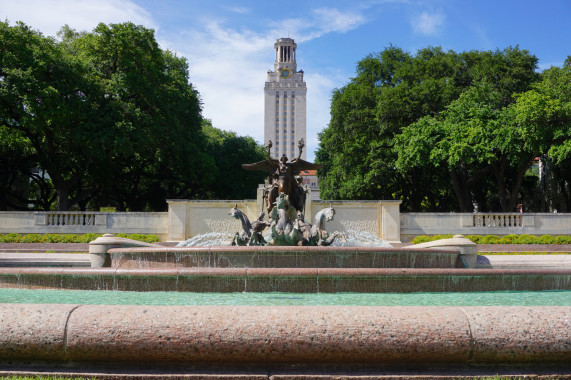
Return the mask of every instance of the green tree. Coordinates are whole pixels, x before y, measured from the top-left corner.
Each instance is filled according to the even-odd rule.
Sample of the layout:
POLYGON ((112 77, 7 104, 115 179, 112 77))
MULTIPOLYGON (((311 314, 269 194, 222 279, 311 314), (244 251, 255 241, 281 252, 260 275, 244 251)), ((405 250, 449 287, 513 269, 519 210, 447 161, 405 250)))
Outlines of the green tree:
POLYGON ((99 102, 102 113, 100 117, 105 125, 101 132, 105 141, 103 151, 93 176, 95 184, 100 187, 98 203, 112 204, 122 210, 166 209, 166 198, 195 197, 202 188, 213 181, 212 171, 213 161, 205 152, 205 140, 201 130, 201 112, 198 94, 188 81, 188 65, 185 59, 159 48, 152 30, 129 23, 111 25, 99 24, 93 31, 79 36, 73 35, 69 43, 78 54, 94 68, 93 78, 103 90, 99 102))
POLYGON ((97 139, 88 139, 83 137, 93 135, 97 130, 91 99, 94 89, 84 76, 85 69, 78 60, 64 53, 53 39, 44 37, 21 22, 11 28, 7 22, 1 22, 0 27, 0 119, 2 125, 28 141, 33 149, 38 166, 47 172, 57 193, 59 210, 67 210, 70 205, 70 195, 82 176, 89 167, 97 150, 97 139))
POLYGON ((30 201, 28 198, 29 190, 29 179, 33 174, 34 169, 36 166, 32 147, 28 140, 15 131, 8 128, 4 125, 0 125, 0 210, 17 209, 26 210, 30 201))
POLYGON ((330 124, 320 135, 320 146, 317 155, 317 160, 325 166, 319 173, 324 197, 388 199, 395 198, 403 199, 403 210, 472 210, 471 187, 484 175, 479 168, 453 168, 451 172, 431 153, 433 144, 444 131, 435 125, 443 111, 471 87, 480 83, 489 83, 499 107, 506 107, 514 102, 512 92, 527 90, 538 77, 535 71, 537 59, 528 52, 517 47, 493 52, 472 51, 461 53, 434 48, 421 49, 414 56, 392 46, 377 54, 368 56, 357 64, 357 76, 341 89, 335 90, 332 99, 330 124), (415 126, 401 139, 397 138, 411 125, 415 126), (467 193, 459 202, 453 199, 467 193))
POLYGON ((166 209, 166 198, 196 198, 214 179, 214 160, 206 152, 206 141, 201 128, 202 117, 199 96, 188 80, 188 65, 185 59, 159 48, 152 30, 129 23, 97 26, 93 32, 77 32, 65 26, 59 34, 61 41, 45 37, 21 23, 11 28, 7 22, 0 24, 0 119, 2 128, 29 144, 34 160, 42 175, 36 176, 33 191, 48 200, 52 185, 57 195, 57 209, 66 210, 73 206, 81 208, 105 206, 114 206, 121 210, 166 209))
POLYGON ((215 179, 212 185, 205 189, 204 196, 211 199, 232 199, 236 200, 245 199, 255 199, 257 195, 256 191, 259 184, 264 183, 266 173, 254 171, 247 171, 242 169, 241 165, 247 163, 252 163, 266 159, 267 155, 263 146, 257 144, 253 138, 240 136, 233 132, 227 132, 214 128, 209 120, 204 120, 203 126, 203 130, 207 138, 208 153, 214 158, 216 167, 215 179))

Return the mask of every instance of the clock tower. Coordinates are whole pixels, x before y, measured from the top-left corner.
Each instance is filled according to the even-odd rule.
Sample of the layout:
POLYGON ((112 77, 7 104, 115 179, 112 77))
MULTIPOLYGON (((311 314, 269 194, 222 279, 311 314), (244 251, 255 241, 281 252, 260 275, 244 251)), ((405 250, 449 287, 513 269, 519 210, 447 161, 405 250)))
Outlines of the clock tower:
MULTIPOLYGON (((274 69, 268 71, 264 91, 264 143, 272 139, 271 157, 278 159, 285 154, 290 161, 299 154, 298 141, 303 138, 306 142, 306 84, 303 78, 303 70, 297 70, 296 57, 297 44, 291 38, 281 38, 274 44, 275 56, 274 69)), ((306 153, 304 149, 301 158, 306 160, 306 153)))

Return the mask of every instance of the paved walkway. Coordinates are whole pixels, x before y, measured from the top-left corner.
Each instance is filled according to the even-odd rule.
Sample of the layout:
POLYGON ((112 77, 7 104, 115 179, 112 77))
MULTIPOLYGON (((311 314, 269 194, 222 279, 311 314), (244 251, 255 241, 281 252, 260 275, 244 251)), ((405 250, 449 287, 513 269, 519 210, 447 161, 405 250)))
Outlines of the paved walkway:
POLYGON ((0 243, 0 252, 83 252, 87 253, 89 250, 89 244, 83 243, 0 243))

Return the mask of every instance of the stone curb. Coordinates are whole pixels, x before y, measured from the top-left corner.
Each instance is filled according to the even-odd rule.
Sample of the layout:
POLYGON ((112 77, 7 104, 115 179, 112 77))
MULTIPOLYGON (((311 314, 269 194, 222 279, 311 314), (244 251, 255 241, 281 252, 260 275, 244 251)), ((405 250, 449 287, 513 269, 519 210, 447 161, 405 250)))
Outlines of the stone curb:
POLYGON ((332 293, 345 292, 374 293, 396 292, 407 293, 413 292, 510 291, 571 290, 571 269, 532 269, 528 268, 508 269, 446 269, 424 268, 418 269, 400 268, 165 268, 161 269, 73 268, 0 268, 0 287, 59 289, 142 291, 227 292, 311 292, 332 293))
POLYGON ((571 307, 378 307, 230 306, 119 306, 0 304, 0 359, 9 363, 44 361, 54 364, 94 363, 187 364, 208 363, 212 365, 331 364, 407 365, 422 364, 456 365, 563 364, 568 366, 571 361, 571 307))

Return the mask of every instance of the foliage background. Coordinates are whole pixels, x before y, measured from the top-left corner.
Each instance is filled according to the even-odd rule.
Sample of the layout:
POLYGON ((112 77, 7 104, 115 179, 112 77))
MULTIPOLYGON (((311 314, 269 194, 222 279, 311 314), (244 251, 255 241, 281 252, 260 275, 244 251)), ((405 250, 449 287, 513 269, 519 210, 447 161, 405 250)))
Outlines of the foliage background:
POLYGON ((120 211, 165 211, 167 199, 255 198, 257 184, 263 181, 264 173, 242 172, 240 164, 264 159, 263 150, 253 139, 218 130, 202 117, 200 95, 189 81, 188 62, 171 51, 161 49, 155 39, 154 31, 131 23, 99 25, 91 32, 77 32, 64 25, 57 40, 43 35, 21 22, 12 27, 6 22, 0 22, 0 209, 81 210, 113 207, 120 211))
POLYGON ((537 69, 537 58, 531 53, 516 46, 494 51, 471 51, 459 53, 437 47, 428 47, 411 54, 397 47, 390 46, 376 54, 371 54, 357 63, 355 77, 343 87, 335 90, 332 95, 330 124, 321 132, 317 161, 325 166, 319 173, 322 199, 403 199, 401 211, 494 211, 515 212, 518 204, 523 204, 524 211, 553 211, 568 212, 571 208, 571 57, 567 59, 562 68, 554 67, 539 73, 537 69))

